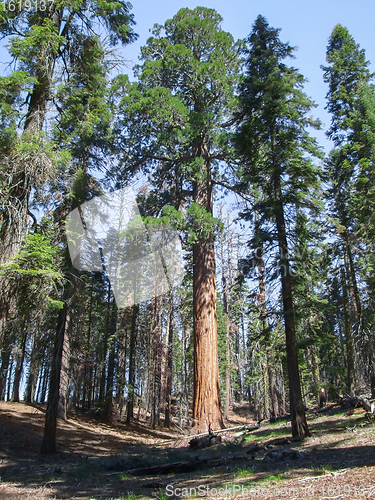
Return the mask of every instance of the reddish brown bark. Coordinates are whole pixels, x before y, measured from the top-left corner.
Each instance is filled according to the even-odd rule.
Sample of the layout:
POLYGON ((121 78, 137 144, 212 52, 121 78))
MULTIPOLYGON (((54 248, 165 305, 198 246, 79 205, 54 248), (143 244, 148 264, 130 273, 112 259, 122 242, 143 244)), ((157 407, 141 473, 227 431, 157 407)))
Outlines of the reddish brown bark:
MULTIPOLYGON (((213 238, 206 238, 193 246, 193 295, 194 337, 194 386, 193 409, 193 427, 208 431, 209 425, 213 431, 224 427, 222 416, 220 397, 217 340, 216 287, 215 254, 214 242, 213 238)), ((200 172, 199 181, 194 182, 193 196, 195 202, 199 204, 208 212, 212 214, 212 192, 211 169, 210 161, 206 160, 203 172, 200 172)))

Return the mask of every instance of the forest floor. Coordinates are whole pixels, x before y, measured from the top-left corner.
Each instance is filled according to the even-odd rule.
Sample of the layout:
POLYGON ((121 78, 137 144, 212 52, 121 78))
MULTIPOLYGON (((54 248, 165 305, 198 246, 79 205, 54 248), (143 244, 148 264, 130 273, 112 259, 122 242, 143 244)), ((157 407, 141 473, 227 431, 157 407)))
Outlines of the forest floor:
MULTIPOLYGON (((1 402, 0 409, 0 499, 21 500, 69 499, 74 500, 124 499, 128 500, 181 498, 272 499, 289 499, 350 500, 358 498, 375 499, 375 424, 366 420, 363 409, 347 410, 333 406, 323 413, 309 412, 308 421, 312 436, 301 442, 274 439, 290 437, 290 422, 280 421, 274 424, 262 423, 258 430, 223 433, 223 441, 214 447, 193 451, 188 448, 188 438, 179 438, 181 431, 162 428, 152 429, 144 421, 128 426, 120 422, 108 424, 83 414, 71 414, 67 421, 58 421, 58 453, 48 456, 39 454, 44 424, 44 409, 20 403, 1 402), (138 467, 149 467, 173 462, 192 461, 197 458, 206 460, 200 471, 185 473, 174 473, 134 477, 129 471, 138 467), (299 450, 295 454, 287 450, 299 450)), ((231 412, 227 427, 243 424, 251 424, 251 415, 242 407, 231 412)))

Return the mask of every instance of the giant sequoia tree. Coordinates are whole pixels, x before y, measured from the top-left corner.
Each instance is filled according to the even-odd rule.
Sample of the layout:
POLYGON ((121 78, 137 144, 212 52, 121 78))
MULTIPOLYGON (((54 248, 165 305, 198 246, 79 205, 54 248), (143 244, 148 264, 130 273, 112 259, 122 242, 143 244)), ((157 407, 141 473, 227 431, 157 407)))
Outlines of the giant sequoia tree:
POLYGON ((295 226, 288 224, 288 216, 298 205, 302 211, 316 206, 313 199, 314 191, 318 185, 318 172, 310 158, 319 154, 315 141, 307 132, 307 126, 319 126, 308 116, 313 104, 302 91, 304 79, 294 68, 287 67, 282 60, 293 55, 292 47, 280 41, 277 30, 270 27, 264 17, 259 16, 247 41, 246 58, 246 74, 240 89, 240 115, 241 123, 235 138, 239 154, 244 158, 244 165, 240 173, 242 182, 258 191, 258 201, 255 208, 259 215, 259 221, 268 239, 276 241, 278 246, 283 313, 285 328, 292 432, 294 436, 307 436, 308 432, 301 392, 293 296, 293 285, 290 256, 290 239, 295 233, 295 226))
POLYGON ((228 156, 225 124, 232 104, 234 85, 239 68, 238 49, 231 35, 223 31, 220 26, 222 19, 214 10, 198 7, 194 10, 182 9, 162 26, 155 26, 151 37, 142 49, 143 65, 138 68, 139 82, 128 86, 127 96, 122 101, 123 118, 122 123, 125 154, 123 175, 142 167, 149 175, 149 182, 153 189, 150 196, 154 205, 154 214, 167 205, 184 213, 189 227, 189 240, 193 247, 194 368, 193 420, 196 427, 217 429, 223 425, 220 401, 217 344, 216 291, 214 240, 215 222, 212 216, 214 176, 220 162, 228 156))

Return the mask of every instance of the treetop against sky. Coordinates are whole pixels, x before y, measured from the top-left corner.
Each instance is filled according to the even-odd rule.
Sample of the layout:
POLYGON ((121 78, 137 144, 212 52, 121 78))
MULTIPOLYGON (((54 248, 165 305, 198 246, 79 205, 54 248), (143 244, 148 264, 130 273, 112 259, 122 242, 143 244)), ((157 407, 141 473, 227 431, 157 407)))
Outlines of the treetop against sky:
MULTIPOLYGON (((375 16, 375 3, 371 0, 360 0, 354 4, 351 0, 317 0, 313 2, 303 2, 299 0, 264 0, 260 2, 250 2, 246 0, 234 0, 228 3, 221 0, 206 0, 198 4, 210 8, 214 8, 223 18, 222 28, 232 34, 235 39, 243 39, 248 35, 258 14, 264 15, 271 26, 282 29, 280 36, 282 40, 298 48, 295 54, 296 58, 292 63, 308 80, 304 91, 319 105, 314 111, 314 116, 321 119, 323 123, 323 130, 315 132, 320 144, 324 146, 327 152, 332 147, 325 137, 325 130, 329 127, 330 119, 324 108, 326 104, 325 97, 328 88, 324 82, 320 65, 325 64, 325 55, 328 39, 335 25, 339 23, 346 27, 359 45, 366 50, 366 56, 372 63, 370 69, 374 69, 375 59, 375 32, 373 28, 373 20, 375 16)), ((180 8, 186 7, 194 9, 197 5, 197 0, 188 0, 173 2, 162 0, 155 2, 148 0, 138 0, 132 4, 136 22, 135 30, 139 35, 138 40, 121 50, 124 57, 128 60, 127 67, 119 69, 132 77, 132 66, 138 62, 139 51, 150 35, 149 31, 155 23, 162 24, 175 15, 180 8)), ((7 41, 3 40, 0 49, 0 74, 9 73, 9 56, 5 48, 7 41)), ((15 2, 18 8, 24 3, 15 2)))

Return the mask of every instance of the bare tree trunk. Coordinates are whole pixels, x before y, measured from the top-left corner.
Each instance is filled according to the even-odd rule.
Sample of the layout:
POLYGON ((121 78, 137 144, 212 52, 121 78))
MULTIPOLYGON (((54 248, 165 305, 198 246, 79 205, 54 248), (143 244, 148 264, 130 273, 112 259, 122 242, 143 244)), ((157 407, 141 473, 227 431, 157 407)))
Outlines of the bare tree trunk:
POLYGON ((118 350, 117 356, 118 358, 117 381, 116 388, 116 404, 119 404, 120 415, 121 417, 125 402, 124 397, 125 384, 126 386, 125 378, 127 367, 127 354, 128 334, 129 326, 127 320, 127 316, 123 311, 120 315, 120 323, 118 329, 119 333, 118 350))
POLYGON ((40 364, 40 356, 39 352, 40 348, 40 335, 39 328, 34 332, 33 340, 33 344, 30 359, 30 365, 25 394, 25 401, 29 403, 33 403, 35 399, 35 394, 37 382, 38 368, 40 364))
POLYGON ((345 341, 346 347, 347 369, 347 389, 348 393, 352 398, 354 395, 354 348, 352 328, 350 320, 350 313, 349 308, 348 293, 346 281, 346 277, 343 269, 341 269, 341 275, 343 294, 344 319, 345 341))
POLYGON ((344 251, 344 260, 349 292, 351 315, 352 320, 357 330, 360 324, 361 312, 361 305, 360 298, 354 266, 353 261, 352 253, 349 241, 349 236, 346 230, 342 235, 344 251))
POLYGON ((151 341, 153 358, 152 363, 153 363, 152 378, 151 403, 151 424, 153 428, 160 423, 160 412, 162 401, 161 401, 163 354, 164 350, 162 340, 161 328, 162 324, 162 309, 163 297, 160 296, 153 299, 153 328, 151 332, 151 341))
MULTIPOLYGON (((225 393, 224 416, 225 420, 229 418, 230 399, 231 387, 231 372, 230 368, 231 362, 231 349, 230 351, 231 343, 230 329, 229 308, 229 301, 228 286, 226 272, 224 264, 225 259, 224 254, 224 243, 222 238, 220 247, 221 253, 221 263, 222 267, 221 272, 222 282, 223 304, 223 308, 226 331, 226 343, 225 376, 225 393)), ((230 264, 228 257, 228 267, 230 264)), ((229 251, 227 256, 229 257, 229 251)))
POLYGON ((166 360, 166 384, 165 397, 166 401, 165 412, 165 417, 164 426, 169 428, 171 423, 171 404, 172 382, 173 356, 173 346, 174 324, 174 296, 173 289, 171 289, 169 298, 168 325, 168 332, 166 360))
MULTIPOLYGON (((219 381, 218 358, 218 347, 216 301, 216 280, 214 238, 213 233, 210 241, 207 237, 193 245, 193 313, 194 335, 194 384, 193 407, 193 427, 207 431, 210 427, 213 431, 224 427, 221 408, 219 381)), ((204 170, 200 173, 203 179, 194 182, 193 191, 194 202, 204 208, 208 213, 212 214, 212 186, 210 161, 205 159, 204 170)), ((202 149, 197 156, 203 156, 202 149)))
POLYGON ((260 238, 258 242, 258 236, 260 228, 257 214, 255 211, 255 237, 258 245, 256 249, 256 262, 258 274, 259 293, 258 298, 258 304, 259 316, 262 323, 263 332, 263 336, 265 344, 265 361, 262 365, 263 391, 263 413, 262 418, 266 419, 270 418, 270 396, 272 380, 272 371, 270 368, 270 352, 271 348, 270 343, 270 336, 266 298, 265 272, 264 255, 263 243, 260 238))
POLYGON ((292 435, 295 437, 301 437, 310 436, 306 420, 305 409, 302 399, 297 347, 293 306, 292 289, 292 284, 288 252, 283 202, 282 198, 280 177, 277 173, 274 178, 274 188, 276 204, 275 211, 280 257, 281 279, 281 284, 286 342, 286 353, 288 369, 290 410, 292 427, 292 435))
POLYGON ((56 430, 60 391, 60 379, 63 351, 64 341, 66 329, 66 324, 68 304, 65 301, 64 305, 59 314, 58 324, 54 349, 52 359, 51 371, 48 398, 43 439, 41 449, 42 454, 52 453, 56 452, 56 430))
POLYGON ((13 387, 13 391, 12 402, 18 402, 21 400, 19 399, 20 383, 22 374, 25 355, 26 347, 27 334, 27 330, 25 329, 26 321, 23 321, 23 333, 21 341, 20 350, 21 352, 18 353, 18 357, 15 372, 13 387))
POLYGON ((114 378, 115 373, 116 355, 116 350, 117 340, 114 336, 116 332, 117 324, 117 308, 114 300, 112 303, 112 312, 109 308, 109 314, 107 327, 109 330, 109 334, 112 338, 110 344, 108 362, 107 385, 105 401, 105 416, 106 420, 111 421, 113 414, 114 405, 113 404, 114 378))
POLYGON ((2 353, 1 357, 0 380, 0 400, 3 401, 5 400, 6 392, 6 382, 8 371, 11 354, 11 346, 9 341, 9 344, 6 338, 3 343, 2 353))
POLYGON ((88 320, 87 345, 86 351, 85 368, 85 373, 87 374, 88 382, 88 389, 87 406, 89 410, 92 404, 93 390, 93 359, 91 343, 92 316, 93 302, 93 288, 91 285, 90 290, 89 317, 88 320))
POLYGON ((39 402, 44 403, 46 399, 47 390, 50 373, 50 369, 49 364, 47 361, 46 357, 48 354, 48 350, 45 354, 44 364, 43 373, 41 374, 40 387, 41 385, 40 397, 39 402))
POLYGON ((13 367, 15 359, 12 351, 12 355, 8 372, 7 389, 6 400, 9 401, 11 400, 11 388, 13 371, 13 367))
POLYGON ((130 338, 129 357, 129 365, 128 386, 128 390, 127 413, 126 421, 129 425, 134 417, 134 397, 135 375, 135 363, 137 340, 138 327, 139 305, 135 303, 132 308, 132 322, 130 338))
POLYGON ((63 341, 63 345, 61 361, 60 381, 59 394, 58 410, 57 417, 66 421, 67 417, 67 404, 69 396, 69 387, 70 353, 70 340, 72 328, 71 314, 71 310, 69 306, 67 308, 65 322, 65 329, 63 341))

